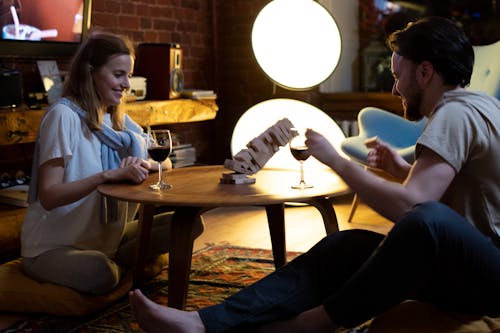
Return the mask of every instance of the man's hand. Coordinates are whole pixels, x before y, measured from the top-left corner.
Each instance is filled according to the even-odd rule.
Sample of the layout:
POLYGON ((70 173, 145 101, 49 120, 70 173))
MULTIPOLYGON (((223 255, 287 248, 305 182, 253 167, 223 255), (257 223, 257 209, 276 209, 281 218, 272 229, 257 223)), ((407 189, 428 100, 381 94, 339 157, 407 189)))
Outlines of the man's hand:
POLYGON ((319 161, 335 170, 335 164, 338 160, 342 158, 337 151, 327 139, 322 135, 315 131, 311 129, 307 129, 305 134, 307 139, 305 143, 308 147, 309 153, 319 161))
POLYGON ((390 145, 376 137, 373 137, 366 140, 365 143, 366 147, 370 149, 368 153, 367 160, 369 166, 375 168, 380 169, 399 179, 404 180, 408 175, 411 165, 398 154, 390 145))

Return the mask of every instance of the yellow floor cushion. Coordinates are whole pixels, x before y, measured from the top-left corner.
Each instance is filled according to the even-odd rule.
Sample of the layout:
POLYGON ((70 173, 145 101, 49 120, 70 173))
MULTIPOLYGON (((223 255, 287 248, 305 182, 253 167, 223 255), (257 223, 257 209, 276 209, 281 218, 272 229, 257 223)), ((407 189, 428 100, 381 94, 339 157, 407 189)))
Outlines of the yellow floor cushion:
POLYGON ((21 259, 17 259, 1 265, 0 266, 0 311, 39 313, 43 313, 67 316, 80 316, 94 313, 107 307, 119 298, 125 295, 132 288, 132 280, 131 276, 126 276, 119 284, 116 288, 106 295, 95 295, 83 294, 69 288, 49 283, 40 283, 30 278, 23 273, 21 259))
POLYGON ((408 301, 398 305, 381 315, 375 318, 371 323, 368 333, 473 333, 500 333, 500 317, 477 316, 447 312, 443 311, 432 305, 416 301, 408 301))

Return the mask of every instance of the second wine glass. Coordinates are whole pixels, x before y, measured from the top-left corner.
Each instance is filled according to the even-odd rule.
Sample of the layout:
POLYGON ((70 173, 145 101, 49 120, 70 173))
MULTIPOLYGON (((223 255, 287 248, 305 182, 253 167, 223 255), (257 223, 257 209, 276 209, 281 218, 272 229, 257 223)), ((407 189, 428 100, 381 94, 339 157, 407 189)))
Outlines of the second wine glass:
POLYGON ((150 189, 157 191, 168 189, 172 188, 172 185, 168 184, 163 181, 162 174, 162 164, 170 155, 172 151, 172 142, 170 130, 162 129, 156 129, 154 130, 149 130, 147 138, 148 138, 147 146, 149 155, 152 159, 158 163, 158 182, 154 184, 150 185, 150 189))
POLYGON ((299 134, 292 139, 289 144, 291 153, 294 158, 300 162, 300 180, 299 184, 291 186, 294 189, 302 189, 312 188, 314 185, 307 184, 304 179, 304 169, 303 165, 304 161, 308 159, 310 155, 307 145, 305 144, 306 138, 304 132, 299 132, 299 134))

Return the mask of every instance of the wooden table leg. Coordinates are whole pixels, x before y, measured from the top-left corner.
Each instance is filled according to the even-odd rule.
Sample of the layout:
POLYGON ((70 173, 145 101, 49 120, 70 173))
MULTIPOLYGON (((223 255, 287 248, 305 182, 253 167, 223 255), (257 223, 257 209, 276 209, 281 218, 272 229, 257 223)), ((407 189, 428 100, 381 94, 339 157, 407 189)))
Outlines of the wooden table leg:
POLYGON ((184 310, 186 302, 193 247, 193 233, 194 225, 201 209, 194 207, 178 207, 175 211, 172 222, 172 243, 169 256, 168 287, 168 306, 184 310))
POLYGON ((154 212, 155 208, 154 205, 145 204, 141 204, 139 214, 139 226, 138 230, 136 251, 134 260, 133 277, 134 285, 139 286, 144 282, 144 271, 146 260, 147 246, 150 242, 151 229, 152 227, 154 212))
POLYGON ((266 205, 266 211, 268 222, 272 245, 272 249, 273 253, 275 268, 278 268, 286 264, 287 261, 286 256, 286 250, 285 227, 284 208, 284 204, 277 204, 273 205, 266 205))
POLYGON ((338 221, 337 219, 335 210, 331 201, 329 198, 321 197, 316 197, 309 201, 308 203, 316 208, 320 213, 323 219, 325 227, 326 233, 328 234, 339 231, 338 221))

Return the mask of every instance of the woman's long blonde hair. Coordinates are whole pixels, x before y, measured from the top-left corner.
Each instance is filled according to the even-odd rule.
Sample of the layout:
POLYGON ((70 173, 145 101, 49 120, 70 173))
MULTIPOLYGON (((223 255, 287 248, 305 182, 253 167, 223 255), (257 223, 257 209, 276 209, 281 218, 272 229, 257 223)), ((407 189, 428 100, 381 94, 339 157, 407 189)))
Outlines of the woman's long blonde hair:
POLYGON ((111 57, 119 55, 130 55, 133 59, 135 56, 134 48, 130 40, 126 37, 104 32, 93 32, 89 36, 80 46, 73 58, 68 78, 64 87, 63 96, 70 98, 75 102, 79 104, 81 108, 87 112, 87 123, 90 128, 97 130, 101 128, 103 116, 105 112, 110 112, 114 130, 123 130, 124 116, 115 105, 107 108, 102 104, 93 80, 92 71, 97 70, 102 66, 106 64, 111 57))

